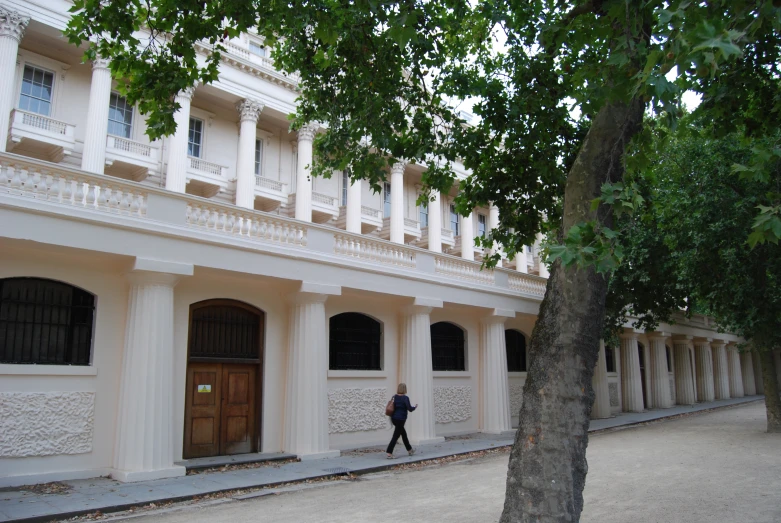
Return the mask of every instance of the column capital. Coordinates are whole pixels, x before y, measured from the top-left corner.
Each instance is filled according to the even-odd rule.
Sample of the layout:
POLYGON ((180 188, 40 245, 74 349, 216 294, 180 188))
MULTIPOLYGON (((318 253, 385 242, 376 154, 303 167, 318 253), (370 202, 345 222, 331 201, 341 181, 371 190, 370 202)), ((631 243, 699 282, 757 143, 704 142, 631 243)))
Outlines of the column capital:
POLYGON ((336 296, 341 295, 341 287, 339 286, 318 283, 312 282, 302 281, 297 291, 288 296, 288 302, 292 304, 323 303, 331 296, 336 296))
POLYGON ((97 56, 92 62, 92 66, 93 70, 109 69, 110 59, 99 57, 101 56, 97 56))
POLYGON ((726 342, 723 340, 717 339, 713 339, 715 340, 711 341, 711 346, 714 347, 722 347, 726 346, 726 342))
POLYGON ((633 328, 623 328, 621 333, 619 334, 619 338, 629 340, 633 340, 631 339, 637 340, 639 335, 639 333, 633 328))
POLYGON ((671 337, 671 333, 662 331, 656 331, 648 333, 647 332, 647 336, 649 340, 665 340, 671 337))
POLYGON ((197 87, 197 84, 190 87, 184 89, 178 93, 176 95, 177 98, 184 98, 190 100, 192 100, 193 95, 194 97, 194 92, 197 87))
POLYGON ((406 166, 409 162, 405 159, 397 159, 395 163, 390 167, 391 174, 403 174, 406 166))
POLYGON ((0 37, 9 37, 13 38, 20 43, 31 18, 22 14, 17 11, 0 6, 0 37))
POLYGON ((705 345, 710 344, 713 340, 713 338, 707 337, 694 337, 693 341, 694 345, 705 345))
POLYGON ((173 286, 184 277, 191 276, 194 274, 194 265, 144 258, 136 258, 132 268, 125 276, 131 283, 138 284, 153 284, 173 286))
POLYGON ((480 318, 480 323, 484 324, 488 324, 505 323, 508 318, 515 318, 515 311, 503 309, 493 309, 489 314, 480 318))
POLYGON ((247 98, 236 103, 236 108, 240 115, 240 121, 251 121, 252 123, 256 123, 261 113, 265 106, 261 102, 247 98))
POLYGON ((310 122, 305 124, 299 128, 298 133, 298 141, 312 141, 320 127, 317 122, 310 122))

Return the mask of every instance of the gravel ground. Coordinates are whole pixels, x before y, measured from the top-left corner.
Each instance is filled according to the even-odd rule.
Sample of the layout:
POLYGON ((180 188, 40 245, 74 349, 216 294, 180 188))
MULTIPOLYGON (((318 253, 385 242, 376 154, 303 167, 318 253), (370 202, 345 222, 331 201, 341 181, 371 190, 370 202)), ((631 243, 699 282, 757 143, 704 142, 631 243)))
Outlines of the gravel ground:
MULTIPOLYGON (((580 521, 593 523, 660 522, 710 523, 725 522, 779 523, 781 517, 781 435, 766 435, 764 403, 748 405, 646 426, 593 435, 588 450, 589 472, 585 494, 586 507, 580 521)), ((190 504, 134 516, 133 521, 139 523, 148 521, 172 523, 198 521, 234 523, 238 521, 287 523, 299 522, 336 523, 418 521, 440 521, 451 523, 498 520, 502 509, 508 454, 504 453, 445 465, 365 476, 355 481, 338 481, 291 492, 240 501, 224 501, 218 505, 190 504)))

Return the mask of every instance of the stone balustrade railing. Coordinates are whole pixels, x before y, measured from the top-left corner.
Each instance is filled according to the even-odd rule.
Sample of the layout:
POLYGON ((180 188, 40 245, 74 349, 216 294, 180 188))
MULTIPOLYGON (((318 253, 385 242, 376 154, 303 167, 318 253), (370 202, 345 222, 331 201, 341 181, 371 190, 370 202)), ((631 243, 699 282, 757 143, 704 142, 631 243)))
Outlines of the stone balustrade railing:
POLYGON ((361 214, 365 216, 370 216, 376 218, 380 218, 381 216, 381 211, 378 209, 374 209, 374 208, 363 205, 361 207, 361 214))
POLYGON ((116 136, 108 135, 107 138, 107 147, 149 158, 153 158, 153 149, 150 145, 137 142, 116 136))
POLYGON ((189 165, 191 169, 209 174, 215 176, 224 177, 224 174, 227 170, 227 168, 218 164, 214 163, 192 156, 188 156, 189 165))
POLYGON ((345 234, 336 234, 334 238, 334 254, 382 264, 413 268, 416 267, 416 256, 414 250, 394 243, 371 239, 359 235, 345 234))
POLYGON ((436 272, 442 274, 464 280, 468 280, 492 286, 495 282, 494 270, 483 269, 481 263, 458 259, 454 257, 436 256, 435 261, 435 268, 436 272))
POLYGON ((454 236, 453 237, 453 232, 451 229, 441 228, 441 237, 444 239, 448 239, 453 240, 454 236))
POLYGON ((523 274, 511 274, 508 279, 508 283, 510 288, 524 293, 542 298, 544 296, 546 289, 546 280, 542 278, 531 278, 523 274))
POLYGON ((410 227, 416 229, 420 228, 419 227, 419 222, 416 220, 409 218, 404 217, 404 223, 405 227, 410 227))
POLYGON ((57 134, 65 136, 72 136, 75 128, 74 126, 62 121, 57 120, 40 114, 28 112, 20 109, 14 109, 11 118, 11 122, 36 128, 53 134, 57 134))
POLYGON ((187 205, 186 222, 190 226, 222 234, 241 237, 245 239, 279 243, 298 246, 306 246, 307 240, 307 229, 301 224, 278 218, 256 211, 247 211, 228 205, 221 205, 192 203, 187 205))
POLYGON ((315 202, 330 206, 336 206, 336 202, 337 198, 336 197, 323 194, 322 193, 312 192, 312 201, 315 202))
POLYGON ((286 183, 264 177, 260 175, 255 175, 255 182, 256 186, 261 187, 272 190, 278 192, 282 192, 286 183))

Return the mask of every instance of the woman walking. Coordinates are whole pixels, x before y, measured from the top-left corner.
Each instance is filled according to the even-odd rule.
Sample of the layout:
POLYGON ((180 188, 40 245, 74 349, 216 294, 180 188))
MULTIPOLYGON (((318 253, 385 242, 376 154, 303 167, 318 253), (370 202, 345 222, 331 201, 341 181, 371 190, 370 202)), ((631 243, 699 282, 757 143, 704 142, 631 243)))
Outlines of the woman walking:
POLYGON ((409 399, 406 395, 407 391, 407 387, 405 383, 399 383, 397 390, 397 394, 393 396, 394 406, 394 410, 391 417, 391 421, 395 428, 392 438, 386 451, 388 459, 394 459, 393 451, 400 435, 404 445, 410 456, 414 454, 412 447, 409 442, 406 431, 404 427, 408 413, 414 411, 418 405, 412 406, 409 399))

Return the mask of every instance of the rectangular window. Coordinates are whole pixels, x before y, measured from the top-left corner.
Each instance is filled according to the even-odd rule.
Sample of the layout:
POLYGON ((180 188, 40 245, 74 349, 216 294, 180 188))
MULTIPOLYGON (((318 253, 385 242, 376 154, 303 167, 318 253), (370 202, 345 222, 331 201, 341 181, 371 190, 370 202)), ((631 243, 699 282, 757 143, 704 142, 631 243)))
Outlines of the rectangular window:
POLYGON ((450 227, 455 237, 456 236, 460 235, 459 222, 459 216, 456 211, 455 205, 450 205, 450 227))
POLYGON ((111 93, 110 100, 110 104, 108 122, 108 134, 125 138, 130 138, 132 126, 133 108, 129 106, 125 98, 116 93, 111 93))
POLYGON ((341 205, 346 207, 347 201, 347 194, 350 181, 348 170, 345 169, 342 173, 342 194, 341 201, 342 199, 341 205))
POLYGON ((249 41, 249 51, 253 54, 263 57, 267 56, 267 50, 265 46, 254 41, 249 41))
POLYGON ((478 213, 477 218, 478 216, 478 236, 485 237, 487 232, 486 229, 487 229, 486 225, 487 223, 486 216, 478 213))
POLYGON ((257 176, 262 174, 261 169, 262 159, 263 145, 262 140, 256 138, 255 145, 255 155, 254 172, 257 176))
POLYGON ((199 119, 190 117, 189 122, 188 145, 188 155, 193 157, 200 158, 201 154, 203 135, 203 121, 199 119))
POLYGON ((390 217, 391 213, 391 188, 390 183, 384 182, 383 200, 384 204, 384 217, 390 217))
POLYGON ((422 227, 427 227, 429 223, 428 220, 428 203, 423 203, 420 207, 419 218, 421 228, 422 227))
POLYGON ((616 368, 614 354, 614 349, 606 347, 605 349, 606 363, 606 368, 607 372, 616 372, 616 368))
POLYGON ((46 116, 50 116, 51 112, 51 104, 53 91, 54 75, 53 73, 34 66, 26 65, 24 69, 19 104, 19 109, 46 116))

